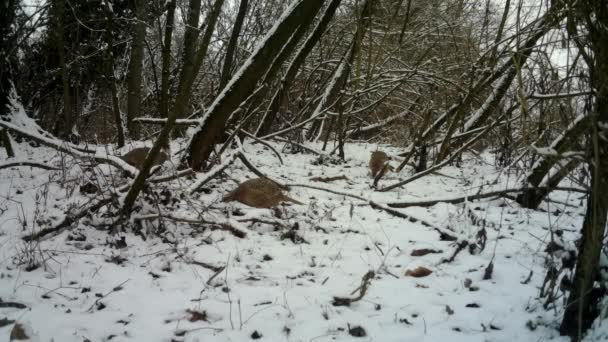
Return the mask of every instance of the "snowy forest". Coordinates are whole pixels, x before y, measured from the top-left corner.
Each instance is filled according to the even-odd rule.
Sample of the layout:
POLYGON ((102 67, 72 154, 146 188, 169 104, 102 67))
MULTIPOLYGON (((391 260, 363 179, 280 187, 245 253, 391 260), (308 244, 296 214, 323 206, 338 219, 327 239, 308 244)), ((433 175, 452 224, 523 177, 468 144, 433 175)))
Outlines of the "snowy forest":
POLYGON ((602 341, 608 339, 608 246, 606 242, 608 207, 608 2, 602 0, 0 0, 0 341, 315 341, 602 341))

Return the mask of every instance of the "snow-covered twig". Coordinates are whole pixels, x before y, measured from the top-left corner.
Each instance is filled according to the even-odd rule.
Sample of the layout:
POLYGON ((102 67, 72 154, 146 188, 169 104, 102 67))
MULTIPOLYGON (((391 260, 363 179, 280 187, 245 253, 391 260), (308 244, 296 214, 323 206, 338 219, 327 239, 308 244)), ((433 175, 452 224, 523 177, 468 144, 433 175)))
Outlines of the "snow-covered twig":
MULTIPOLYGON (((423 207, 429 207, 441 203, 457 204, 462 202, 502 196, 512 193, 519 193, 525 191, 527 188, 515 188, 511 189, 507 189, 488 192, 484 193, 465 195, 461 196, 430 200, 409 202, 395 202, 387 203, 388 207, 394 208, 423 207)), ((582 189, 573 187, 554 187, 550 190, 565 191, 587 193, 586 189, 582 189)), ((547 187, 539 187, 545 189, 550 189, 547 187)))
POLYGON ((118 157, 99 152, 95 153, 82 152, 71 147, 66 143, 60 140, 51 138, 32 132, 27 131, 11 123, 4 121, 0 121, 0 126, 5 128, 19 135, 20 135, 44 145, 79 158, 86 158, 93 159, 100 163, 106 163, 116 167, 124 171, 133 177, 138 173, 137 169, 127 163, 118 157))

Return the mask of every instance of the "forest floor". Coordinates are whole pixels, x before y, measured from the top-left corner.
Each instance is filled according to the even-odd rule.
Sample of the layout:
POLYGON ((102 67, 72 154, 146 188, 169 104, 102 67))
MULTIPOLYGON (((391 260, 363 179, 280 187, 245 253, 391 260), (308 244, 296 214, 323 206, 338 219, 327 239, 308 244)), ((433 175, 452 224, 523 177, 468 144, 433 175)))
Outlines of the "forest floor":
MULTIPOLYGON (((221 196, 246 179, 256 177, 238 160, 228 169, 227 175, 209 182, 203 192, 175 201, 170 214, 185 216, 198 212, 235 225, 248 234, 243 239, 225 230, 209 230, 183 223, 164 222, 165 231, 159 234, 118 233, 126 239, 123 248, 110 247, 107 241, 117 241, 107 231, 94 228, 104 213, 96 213, 96 219, 82 219, 79 225, 37 242, 23 242, 22 236, 60 222, 67 213, 91 201, 80 186, 92 174, 80 163, 44 147, 34 149, 20 143, 17 153, 51 165, 68 167, 63 171, 50 171, 23 167, 0 170, 0 299, 19 304, 0 308, 0 340, 5 341, 11 330, 13 320, 24 324, 37 341, 243 341, 257 339, 264 341, 567 341, 557 333, 564 299, 557 300, 557 309, 544 310, 539 294, 546 272, 546 247, 552 231, 563 230, 565 239, 572 242, 581 226, 585 202, 581 194, 554 191, 539 210, 524 210, 511 200, 493 198, 472 202, 397 209, 472 244, 456 254, 458 242, 441 240, 436 229, 374 209, 367 202, 311 188, 293 186, 288 195, 304 204, 287 203, 276 210, 251 208, 236 202, 222 203, 221 196), (366 281, 363 298, 346 306, 334 306, 335 297, 358 298, 363 277, 371 270, 375 274, 366 281), (421 266, 433 272, 420 278, 405 274, 421 266), (484 229, 488 239, 483 250, 477 235, 484 229), (493 265, 490 279, 482 280, 491 261, 493 265)), ((450 166, 391 192, 373 192, 367 164, 370 153, 378 148, 372 144, 347 144, 345 164, 319 163, 316 155, 283 153, 284 165, 265 146, 246 144, 244 148, 250 161, 268 176, 288 184, 308 184, 331 190, 346 192, 380 203, 444 198, 515 187, 519 184, 515 174, 495 169, 492 154, 466 155, 460 167, 450 166), (310 181, 312 177, 347 176, 328 183, 310 181)), ((178 199, 178 191, 193 181, 182 179, 160 185, 178 199)), ((380 184, 390 184, 412 173, 407 167, 400 174, 390 173, 380 184)), ((605 325, 592 330, 590 339, 606 337, 608 330, 605 325)), ((400 150, 382 145, 381 149, 396 156, 400 150)), ((103 165, 97 171, 109 173, 113 168, 103 165)))

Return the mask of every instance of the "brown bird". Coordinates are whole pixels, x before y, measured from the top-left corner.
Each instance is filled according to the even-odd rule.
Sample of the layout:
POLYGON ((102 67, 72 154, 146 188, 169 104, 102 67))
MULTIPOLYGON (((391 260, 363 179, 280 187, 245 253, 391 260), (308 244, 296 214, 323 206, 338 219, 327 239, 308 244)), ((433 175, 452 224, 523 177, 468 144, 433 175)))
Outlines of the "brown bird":
POLYGON ((303 204, 287 196, 283 192, 284 188, 271 180, 264 178, 255 178, 242 183, 234 190, 225 195, 222 200, 224 202, 236 201, 252 207, 261 208, 272 208, 285 201, 292 202, 298 204, 303 204))
POLYGON ((371 173, 371 175, 374 179, 381 172, 383 177, 388 170, 392 171, 393 167, 388 164, 389 160, 392 158, 384 152, 380 151, 373 151, 369 162, 369 166, 371 173))
MULTIPOLYGON (((123 161, 140 170, 151 148, 145 147, 139 147, 141 148, 136 148, 130 151, 124 155, 120 157, 123 161)), ((169 160, 169 156, 167 152, 163 149, 161 149, 154 159, 153 166, 160 165, 169 160)))

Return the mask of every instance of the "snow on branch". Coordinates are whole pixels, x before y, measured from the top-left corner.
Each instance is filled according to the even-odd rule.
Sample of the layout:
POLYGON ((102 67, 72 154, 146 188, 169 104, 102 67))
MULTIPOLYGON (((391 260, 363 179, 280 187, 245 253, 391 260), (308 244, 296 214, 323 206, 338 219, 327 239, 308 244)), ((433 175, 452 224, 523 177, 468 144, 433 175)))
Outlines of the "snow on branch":
POLYGON ((93 153, 85 152, 72 148, 68 144, 61 140, 47 137, 35 132, 27 130, 5 121, 0 121, 0 126, 17 134, 35 141, 41 144, 78 158, 88 159, 92 159, 100 163, 106 163, 116 167, 128 173, 132 177, 136 176, 138 172, 136 168, 130 165, 118 157, 109 155, 104 152, 97 152, 93 153))

